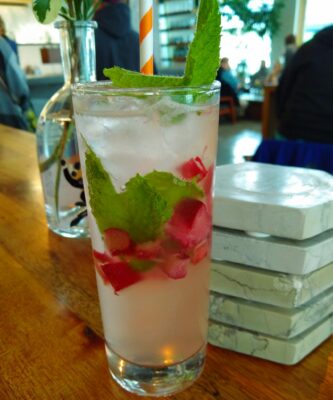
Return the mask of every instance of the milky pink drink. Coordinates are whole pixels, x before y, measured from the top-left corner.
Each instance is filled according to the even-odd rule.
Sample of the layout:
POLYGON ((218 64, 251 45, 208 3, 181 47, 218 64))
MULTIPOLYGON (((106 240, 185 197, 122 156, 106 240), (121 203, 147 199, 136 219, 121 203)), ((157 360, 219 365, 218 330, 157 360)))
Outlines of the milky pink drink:
POLYGON ((208 314, 209 277, 212 213, 212 187, 217 145, 219 90, 218 85, 178 88, 124 89, 114 88, 111 83, 96 83, 76 86, 73 97, 81 160, 83 168, 97 281, 109 364, 112 375, 124 387, 139 394, 162 395, 179 390, 189 385, 201 372, 205 354, 208 314))

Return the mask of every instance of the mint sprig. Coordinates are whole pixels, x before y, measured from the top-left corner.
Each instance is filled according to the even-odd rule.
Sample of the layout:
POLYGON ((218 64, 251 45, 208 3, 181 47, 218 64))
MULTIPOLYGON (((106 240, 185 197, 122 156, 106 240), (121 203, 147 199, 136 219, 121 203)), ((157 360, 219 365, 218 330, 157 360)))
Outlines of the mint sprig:
POLYGON ((185 198, 200 198, 204 196, 203 192, 194 182, 190 182, 182 180, 178 178, 172 174, 168 172, 158 171, 154 171, 144 176, 144 177, 149 184, 154 187, 157 192, 165 199, 172 208, 181 200, 185 198))
POLYGON ((85 21, 90 20, 94 17, 95 11, 100 7, 101 0, 32 0, 32 7, 33 13, 38 22, 45 24, 51 23, 59 16, 60 16, 69 21, 85 21))
POLYGON ((135 243, 141 243, 154 240, 160 235, 164 224, 170 219, 175 205, 184 198, 198 198, 203 196, 202 190, 193 182, 184 181, 167 172, 154 171, 144 176, 138 174, 127 182, 123 192, 117 193, 111 180, 100 160, 86 142, 86 173, 88 182, 90 205, 101 234, 110 227, 121 229, 127 232, 135 243))
POLYGON ((59 13, 62 6, 62 1, 60 0, 33 0, 32 3, 32 7, 33 13, 36 19, 40 22, 44 24, 47 24, 55 20, 59 13))
POLYGON ((165 199, 147 182, 145 178, 138 174, 126 184, 126 191, 116 196, 117 200, 121 202, 122 206, 121 211, 126 222, 126 226, 117 226, 127 231, 132 239, 135 243, 140 243, 156 239, 156 237, 160 235, 162 226, 172 216, 172 209, 165 199))
POLYGON ((195 34, 193 41, 190 46, 185 68, 185 72, 183 77, 162 76, 150 76, 117 67, 102 70, 104 75, 113 81, 113 85, 124 88, 161 87, 190 86, 209 85, 214 81, 219 65, 220 38, 221 30, 221 17, 220 17, 218 0, 201 0, 199 6, 197 22, 195 34))
POLYGON ((215 80, 220 61, 220 55, 219 57, 220 47, 221 21, 219 10, 219 5, 217 0, 201 0, 200 3, 198 14, 197 24, 195 36, 190 46, 185 68, 184 83, 185 86, 198 86, 212 83, 215 80))
POLYGON ((119 87, 124 88, 132 87, 132 88, 155 87, 178 86, 183 86, 183 77, 161 76, 155 76, 145 75, 138 72, 130 71, 123 68, 117 67, 113 67, 108 69, 106 68, 102 71, 107 78, 111 79, 114 84, 119 87))

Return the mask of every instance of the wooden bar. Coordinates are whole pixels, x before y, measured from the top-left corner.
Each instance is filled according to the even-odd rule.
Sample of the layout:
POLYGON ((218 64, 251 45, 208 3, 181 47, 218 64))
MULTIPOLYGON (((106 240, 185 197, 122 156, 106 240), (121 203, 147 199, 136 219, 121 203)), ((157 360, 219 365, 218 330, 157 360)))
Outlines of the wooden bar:
POLYGON ((273 138, 277 131, 277 121, 275 107, 275 99, 276 85, 266 85, 264 88, 264 100, 262 108, 262 133, 263 139, 273 138))
MULTIPOLYGON (((0 399, 9 400, 81 400, 122 400, 139 398, 124 391, 110 378, 105 357, 97 295, 89 240, 63 238, 50 232, 46 224, 40 180, 37 167, 35 139, 34 135, 0 125, 0 243, 0 399)), ((175 400, 260 400, 333 400, 333 339, 331 338, 298 365, 289 367, 209 346, 206 367, 201 377, 190 389, 169 398, 175 400)))

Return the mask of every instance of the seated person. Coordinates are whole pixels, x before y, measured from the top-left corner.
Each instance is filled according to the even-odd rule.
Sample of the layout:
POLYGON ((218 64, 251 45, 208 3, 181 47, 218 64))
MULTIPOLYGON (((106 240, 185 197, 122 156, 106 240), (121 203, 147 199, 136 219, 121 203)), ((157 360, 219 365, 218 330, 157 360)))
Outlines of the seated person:
POLYGON ((287 66, 296 52, 297 51, 296 36, 293 34, 288 34, 285 38, 285 52, 283 56, 284 62, 284 68, 287 66))
POLYGON ((282 73, 276 93, 276 98, 277 116, 279 121, 278 128, 279 134, 288 139, 301 139, 307 141, 329 143, 333 143, 333 33, 333 24, 318 32, 312 39, 301 46, 298 50, 282 73))
POLYGON ((131 22, 131 12, 127 0, 104 0, 100 2, 100 6, 93 18, 97 21, 98 26, 95 32, 96 56, 96 72, 97 80, 103 80, 107 79, 102 72, 105 67, 109 68, 116 65, 120 67, 136 71, 140 71, 139 52, 139 34, 132 29, 131 22))
POLYGON ((8 37, 6 33, 6 28, 5 23, 3 19, 0 14, 0 36, 3 37, 12 49, 16 55, 18 60, 19 60, 18 50, 16 42, 8 37))
POLYGON ((260 66, 259 70, 253 75, 251 77, 251 86, 255 88, 261 88, 263 87, 265 83, 269 72, 265 62, 266 61, 262 60, 260 66))
POLYGON ((0 36, 0 123, 24 130, 33 130, 30 119, 29 112, 32 112, 31 108, 29 88, 24 74, 18 64, 17 58, 14 52, 5 39, 0 36))
POLYGON ((216 79, 221 82, 221 97, 228 96, 233 98, 236 106, 240 105, 239 104, 238 91, 238 82, 232 73, 230 67, 228 58, 225 57, 221 59, 220 67, 217 73, 216 79))
POLYGON ((267 75, 265 83, 267 85, 277 86, 278 84, 279 79, 281 75, 282 70, 282 66, 280 62, 278 61, 277 61, 272 68, 272 69, 268 75, 267 75))

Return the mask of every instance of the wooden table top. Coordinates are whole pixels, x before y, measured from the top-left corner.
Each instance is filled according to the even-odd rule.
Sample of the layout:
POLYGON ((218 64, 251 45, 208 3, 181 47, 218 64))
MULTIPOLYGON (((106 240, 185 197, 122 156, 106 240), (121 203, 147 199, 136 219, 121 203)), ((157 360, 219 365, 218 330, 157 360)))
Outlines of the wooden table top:
MULTIPOLYGON (((66 239, 51 233, 47 228, 39 175, 37 168, 35 136, 30 134, 0 125, 0 220, 0 383, 0 399, 9 400, 88 400, 108 400, 139 399, 120 388, 109 376, 101 331, 101 325, 89 239, 66 239)), ((176 400, 241 400, 245 399, 264 400, 333 400, 333 339, 330 338, 299 364, 293 367, 276 364, 271 362, 209 346, 205 370, 197 382, 190 389, 168 398, 176 400)))

